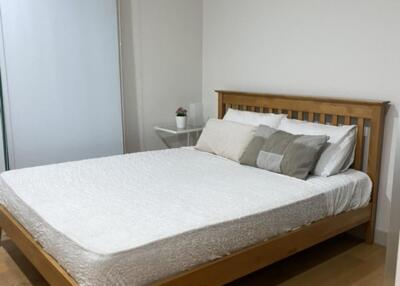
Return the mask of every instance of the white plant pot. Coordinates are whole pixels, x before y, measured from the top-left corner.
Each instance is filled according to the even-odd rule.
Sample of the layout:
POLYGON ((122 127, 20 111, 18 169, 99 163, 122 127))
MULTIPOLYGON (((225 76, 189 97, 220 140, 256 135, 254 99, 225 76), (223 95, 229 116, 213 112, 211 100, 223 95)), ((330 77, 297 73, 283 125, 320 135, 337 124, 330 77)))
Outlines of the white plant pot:
POLYGON ((176 124, 178 129, 182 129, 186 128, 187 116, 176 116, 176 124))

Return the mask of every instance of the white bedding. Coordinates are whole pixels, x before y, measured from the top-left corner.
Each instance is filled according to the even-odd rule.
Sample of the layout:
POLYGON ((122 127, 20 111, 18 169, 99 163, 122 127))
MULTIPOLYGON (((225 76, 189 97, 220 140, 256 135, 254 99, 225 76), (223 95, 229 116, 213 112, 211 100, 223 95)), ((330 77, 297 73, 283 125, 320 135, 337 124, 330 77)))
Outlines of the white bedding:
POLYGON ((353 170, 327 178, 313 177, 305 181, 250 167, 210 154, 186 148, 182 148, 109 157, 5 172, 1 176, 0 201, 28 230, 42 245, 81 285, 144 285, 266 239, 273 236, 340 212, 365 206, 370 198, 371 182, 366 174, 353 170))

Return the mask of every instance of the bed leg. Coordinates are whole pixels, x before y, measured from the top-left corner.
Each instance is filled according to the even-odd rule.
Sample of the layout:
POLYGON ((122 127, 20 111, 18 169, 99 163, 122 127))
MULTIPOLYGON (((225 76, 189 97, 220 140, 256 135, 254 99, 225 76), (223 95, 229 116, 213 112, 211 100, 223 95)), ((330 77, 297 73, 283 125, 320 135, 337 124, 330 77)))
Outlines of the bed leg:
POLYGON ((365 234, 365 239, 366 243, 371 244, 375 243, 374 242, 375 225, 373 221, 369 221, 366 225, 365 234))

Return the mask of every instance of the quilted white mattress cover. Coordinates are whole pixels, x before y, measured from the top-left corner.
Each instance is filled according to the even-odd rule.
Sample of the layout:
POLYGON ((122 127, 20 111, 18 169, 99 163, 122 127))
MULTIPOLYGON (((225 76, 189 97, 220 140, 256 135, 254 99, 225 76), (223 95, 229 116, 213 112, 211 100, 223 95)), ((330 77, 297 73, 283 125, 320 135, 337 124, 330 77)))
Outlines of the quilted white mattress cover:
POLYGON ((123 155, 10 171, 2 173, 0 183, 0 201, 50 254, 73 276, 80 285, 145 285, 160 279, 225 255, 231 252, 331 215, 365 206, 369 200, 372 183, 366 174, 353 170, 328 178, 312 177, 305 181, 246 166, 214 155, 186 148, 123 155))

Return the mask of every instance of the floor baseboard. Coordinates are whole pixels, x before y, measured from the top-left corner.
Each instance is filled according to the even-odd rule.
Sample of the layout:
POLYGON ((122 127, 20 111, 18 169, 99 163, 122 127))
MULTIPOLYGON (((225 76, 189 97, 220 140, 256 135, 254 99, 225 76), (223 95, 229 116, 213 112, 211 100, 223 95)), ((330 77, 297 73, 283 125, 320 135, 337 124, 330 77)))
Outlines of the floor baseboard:
POLYGON ((375 234, 374 241, 375 243, 380 245, 386 247, 387 243, 387 232, 382 230, 377 229, 375 230, 375 234))

